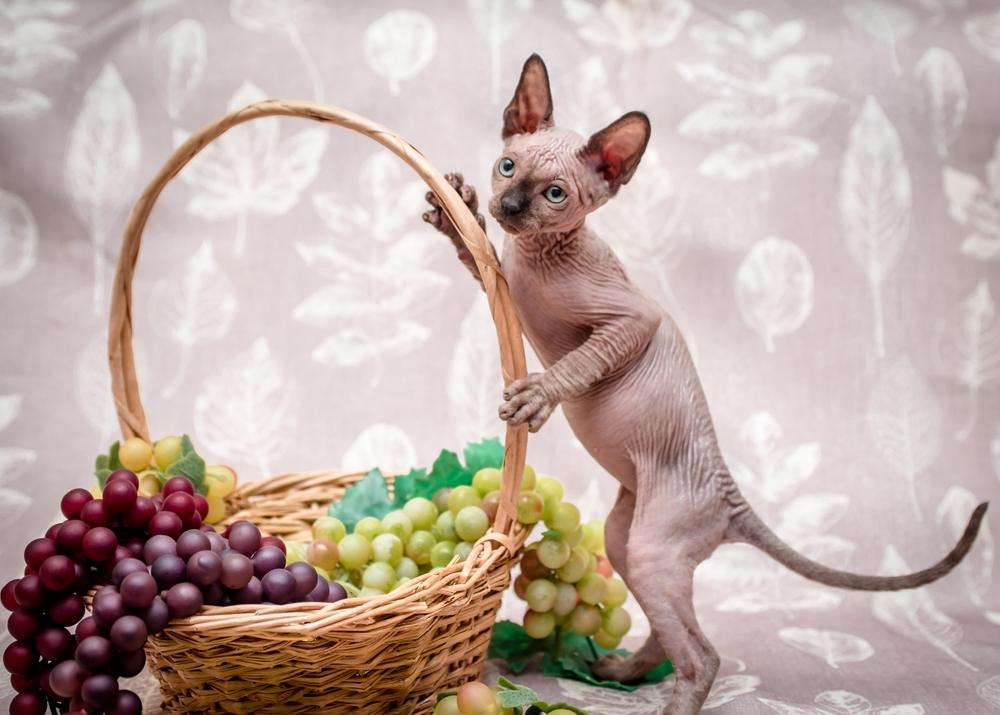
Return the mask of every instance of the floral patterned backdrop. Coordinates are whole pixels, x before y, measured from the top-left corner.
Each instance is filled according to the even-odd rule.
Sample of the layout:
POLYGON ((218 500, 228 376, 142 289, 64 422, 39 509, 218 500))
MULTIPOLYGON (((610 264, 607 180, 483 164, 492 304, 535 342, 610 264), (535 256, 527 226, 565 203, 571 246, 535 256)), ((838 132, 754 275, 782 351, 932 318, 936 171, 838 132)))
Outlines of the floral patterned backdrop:
MULTIPOLYGON (((647 110, 653 125, 652 143, 633 182, 592 219, 641 285, 674 315, 691 343, 726 453, 748 498, 785 539, 821 562, 863 572, 895 573, 929 564, 950 548, 978 500, 996 501, 976 548, 954 575, 919 591, 870 595, 813 586, 747 547, 725 546, 697 572, 697 599, 705 631, 726 657, 708 707, 730 713, 981 713, 1000 712, 1000 598, 994 551, 1000 472, 1000 329, 995 296, 1000 283, 1000 3, 983 0, 552 0, 333 2, 277 0, 177 1, 3 0, 0 4, 0 496, 4 580, 17 571, 21 545, 55 518, 60 493, 91 482, 91 460, 117 436, 105 358, 107 296, 124 217, 143 186, 184 135, 225 111, 267 97, 312 99, 345 107, 386 124, 410 139, 442 170, 459 170, 484 192, 499 145, 500 115, 525 57, 538 50, 549 63, 557 123, 591 133, 627 109, 647 110)), ((209 460, 232 463, 245 480, 288 469, 426 465, 439 449, 498 432, 500 382, 495 341, 484 300, 446 242, 420 222, 424 188, 399 161, 365 139, 316 124, 269 118, 237 129, 206 150, 163 194, 151 218, 136 280, 135 318, 140 381, 154 434, 189 431, 209 460)), ((586 455, 559 414, 530 442, 529 461, 561 477, 588 519, 604 516, 617 487, 586 455)), ((670 684, 622 694, 564 681, 533 682, 544 694, 584 704, 595 713, 651 715, 665 702, 670 684)))

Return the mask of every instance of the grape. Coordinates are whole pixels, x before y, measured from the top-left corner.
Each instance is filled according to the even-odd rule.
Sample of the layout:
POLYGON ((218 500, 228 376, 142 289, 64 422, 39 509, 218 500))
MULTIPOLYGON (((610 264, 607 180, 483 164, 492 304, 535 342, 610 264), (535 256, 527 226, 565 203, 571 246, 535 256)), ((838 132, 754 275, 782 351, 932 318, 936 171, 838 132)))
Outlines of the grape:
POLYGON ((40 579, 37 575, 26 575, 17 582, 14 588, 14 594, 18 605, 25 608, 31 608, 38 609, 45 605, 48 595, 40 579))
POLYGON ((433 715, 463 715, 458 706, 458 700, 456 695, 450 695, 438 701, 432 714, 433 715))
POLYGON ((452 513, 457 515, 464 507, 471 506, 478 506, 481 499, 479 494, 473 487, 465 485, 461 485, 452 489, 447 499, 448 508, 452 513))
POLYGON ((572 584, 559 582, 556 586, 556 594, 552 609, 553 614, 558 618, 566 617, 572 612, 579 602, 579 597, 575 588, 572 584))
POLYGON ((581 526, 577 526, 577 528, 567 533, 564 533, 564 538, 571 547, 576 547, 582 539, 583 531, 581 526))
POLYGON ((135 504, 124 516, 123 522, 126 527, 133 529, 145 530, 153 516, 157 513, 157 508, 153 501, 149 498, 144 496, 137 496, 135 504))
POLYGON ((485 512, 478 506, 469 506, 461 509, 455 516, 455 530, 459 537, 464 541, 473 542, 477 540, 485 534, 489 527, 489 520, 485 512))
POLYGON ((517 504, 517 518, 520 523, 528 525, 536 523, 541 519, 544 509, 544 502, 542 498, 538 493, 531 491, 523 491, 518 495, 517 504))
POLYGON ((60 508, 64 516, 68 519, 75 519, 79 517, 80 512, 84 505, 93 499, 93 497, 88 490, 81 488, 74 488, 68 492, 63 496, 60 504, 60 508))
POLYGON ((524 599, 526 596, 526 590, 530 582, 522 573, 514 581, 514 591, 518 598, 524 599))
POLYGON ((432 529, 432 535, 439 541, 457 541, 458 537, 454 527, 455 519, 455 515, 449 510, 444 510, 438 517, 432 529))
POLYGON ((107 587, 98 591, 101 597, 95 597, 92 607, 93 616, 100 627, 105 630, 109 629, 116 620, 125 614, 125 607, 124 600, 119 592, 111 587, 107 587))
POLYGON ((107 485, 120 480, 127 482, 138 490, 139 482, 137 475, 129 469, 120 469, 111 473, 107 478, 105 482, 105 490, 107 485))
POLYGON ((73 636, 64 627, 47 627, 38 634, 35 639, 35 644, 41 657, 46 660, 56 662, 61 661, 68 657, 72 652, 75 644, 73 636))
POLYGON ((180 536, 184 529, 184 525, 182 520, 176 513, 169 511, 160 511, 151 518, 148 527, 148 532, 152 535, 166 535, 176 540, 180 536))
POLYGON ((414 529, 428 531, 432 528, 439 515, 438 509, 431 500, 421 497, 416 497, 409 500, 403 507, 403 511, 410 519, 414 529))
POLYGON ((233 590, 238 590, 244 588, 254 576, 253 562, 243 554, 235 552, 231 552, 222 557, 221 564, 221 575, 220 579, 223 586, 233 590))
POLYGON ((157 585, 160 590, 165 590, 185 580, 187 567, 183 559, 176 555, 167 553, 160 556, 153 563, 150 570, 151 575, 156 581, 157 585))
POLYGON ((18 604, 14 592, 14 591, 19 579, 14 579, 7 582, 0 591, 0 601, 5 609, 12 611, 18 607, 18 604))
POLYGON ((128 511, 135 505, 138 494, 138 483, 133 486, 131 482, 124 479, 119 479, 115 481, 109 481, 106 485, 102 497, 106 508, 113 514, 122 514, 128 511))
POLYGON ((213 552, 220 554, 228 548, 227 541, 213 529, 212 531, 204 532, 209 540, 211 547, 210 547, 213 552))
POLYGON ((55 694, 63 698, 72 698, 78 695, 83 682, 87 676, 87 671, 73 659, 56 664, 50 675, 50 686, 55 694))
POLYGON ((124 467, 134 472, 139 472, 148 468, 153 455, 153 451, 150 445, 144 440, 138 437, 133 437, 126 440, 120 445, 118 454, 119 460, 124 467))
POLYGON ((265 600, 281 605, 289 602, 294 598, 296 590, 296 581, 292 574, 284 568, 277 568, 266 573, 261 580, 265 600))
POLYGON ((117 703, 118 691, 117 680, 110 675, 99 673, 89 677, 82 683, 80 695, 83 702, 95 708, 107 709, 117 703))
POLYGON ((63 555, 56 554, 47 558, 42 564, 38 571, 38 575, 43 585, 50 590, 58 592, 69 588, 75 581, 74 561, 63 555))
MULTIPOLYGON (((190 582, 199 586, 206 587, 219 580, 222 570, 222 561, 218 554, 210 550, 202 550, 191 556, 187 564, 187 577, 190 582)), ((285 560, 282 555, 282 565, 285 560)))
POLYGON ((83 554, 90 560, 98 563, 108 561, 116 557, 116 552, 118 545, 118 539, 114 532, 106 527, 94 527, 85 534, 82 541, 83 554))
POLYGON ((79 563, 74 563, 74 581, 72 589, 74 593, 81 594, 86 593, 90 588, 90 582, 91 572, 89 567, 79 563))
POLYGON ((64 522, 60 522, 50 526, 44 534, 44 538, 55 540, 57 534, 59 529, 64 522))
POLYGON ((473 544, 464 541, 458 543, 455 547, 454 554, 459 557, 459 561, 465 561, 471 553, 473 546, 473 544))
POLYGON ((391 533, 385 533, 377 535, 372 542, 372 554, 375 561, 384 562, 394 567, 398 565, 403 555, 404 547, 403 543, 398 535, 391 533))
POLYGON ((255 576, 253 576, 244 588, 238 590, 231 595, 232 604, 254 604, 261 603, 263 599, 263 588, 260 579, 255 576))
POLYGON ((140 618, 133 615, 126 615, 116 621, 110 629, 110 639, 112 643, 119 651, 130 652, 141 649, 145 644, 148 633, 146 623, 140 618))
POLYGON ((90 671, 98 671, 104 669, 110 664, 113 654, 111 641, 101 636, 91 636, 81 641, 76 649, 75 659, 82 667, 90 671))
POLYGON ((539 560, 538 555, 537 548, 526 550, 525 551, 520 563, 521 571, 529 579, 533 579, 546 577, 550 575, 550 569, 542 564, 539 560))
POLYGON ((307 547, 306 554, 306 558, 309 563, 317 567, 331 572, 338 564, 340 551, 338 545, 326 539, 318 538, 307 547))
POLYGON ((129 690, 119 690, 115 703, 108 711, 109 715, 141 715, 142 711, 142 704, 140 698, 133 692, 129 690))
POLYGON ((152 470, 147 470, 139 473, 139 492, 140 496, 151 497, 161 493, 162 487, 161 483, 156 471, 152 470))
POLYGON ((347 598, 348 596, 347 592, 343 585, 337 582, 330 582, 329 589, 329 593, 327 597, 327 601, 333 603, 347 598))
MULTIPOLYGON (((211 550, 212 545, 207 535, 203 532, 197 530, 189 529, 181 534, 176 543, 177 555, 184 560, 188 560, 191 556, 200 551, 211 550)), ((174 496, 188 496, 183 494, 173 495, 174 496)))
POLYGON ((597 564, 596 571, 606 578, 611 578, 614 572, 611 563, 606 557, 598 556, 597 559, 597 564))
POLYGON ((146 563, 151 565, 161 556, 167 554, 176 555, 176 541, 170 536, 163 534, 157 534, 150 537, 145 544, 143 552, 143 557, 146 563))
POLYGON ((557 587, 553 582, 546 579, 538 579, 533 581, 526 587, 524 599, 532 611, 539 612, 546 612, 551 610, 555 603, 557 595, 557 587))
POLYGON ((72 594, 66 594, 57 598, 48 606, 47 614, 49 618, 53 623, 64 626, 69 626, 78 622, 84 616, 85 606, 83 601, 79 596, 72 594))
POLYGON ((56 541, 59 551, 65 554, 72 555, 79 553, 82 548, 83 539, 85 535, 90 528, 86 523, 80 520, 68 520, 62 524, 56 536, 56 541))
POLYGON ((305 600, 311 602, 325 602, 329 595, 330 583, 325 578, 317 578, 315 587, 306 595, 305 600))
POLYGON ((542 639, 548 637, 555 628, 555 617, 551 612, 541 613, 529 610, 525 615, 523 625, 526 634, 535 639, 542 639))
POLYGON ((538 475, 535 482, 534 490, 543 496, 547 503, 551 500, 552 502, 557 503, 563 499, 564 494, 564 490, 563 486, 559 480, 553 477, 545 475, 538 475))
POLYGON ((358 569, 365 565, 371 557, 371 545, 368 539, 358 534, 349 534, 344 537, 338 545, 339 551, 340 562, 345 568, 353 570, 358 569))
POLYGON ((93 635, 101 635, 101 630, 94 618, 89 616, 80 621, 76 626, 74 635, 77 643, 82 642, 84 639, 93 635))
POLYGON ((175 513, 185 522, 189 521, 196 512, 196 507, 193 495, 183 492, 174 492, 165 497, 163 505, 163 509, 175 513))
POLYGON ((602 628, 605 632, 614 637, 620 638, 626 635, 631 627, 631 618, 628 612, 622 606, 616 606, 611 608, 607 608, 602 615, 602 628))
POLYGON ((25 608, 15 607, 7 621, 7 630, 12 637, 18 640, 26 640, 31 638, 43 627, 43 621, 39 614, 34 611, 25 608))
POLYGON ((592 636, 600 629, 602 622, 600 611, 595 606, 584 603, 579 603, 569 616, 569 624, 571 629, 580 635, 585 636, 592 636))
POLYGON ((331 542, 336 543, 346 535, 346 528, 341 520, 331 516, 322 516, 313 523, 312 528, 312 535, 314 539, 325 539, 331 542))
POLYGON ((552 537, 545 537, 539 544, 537 551, 538 558, 541 564, 551 569, 558 569, 565 565, 569 559, 571 554, 571 548, 564 540, 552 537))
POLYGON ((15 641, 8 645, 3 654, 3 662, 4 666, 10 673, 17 674, 28 674, 38 661, 38 654, 33 644, 28 641, 15 641))
POLYGON ((276 547, 272 546, 262 546, 254 555, 252 559, 254 568, 254 575, 262 579, 265 574, 272 570, 282 568, 285 564, 285 553, 276 547))
POLYGON ((252 556, 260 546, 261 538, 261 534, 258 528, 253 524, 245 520, 241 520, 233 523, 229 530, 229 543, 230 547, 247 556, 252 556))
POLYGON ((167 436, 157 441, 154 446, 153 451, 153 457, 158 468, 165 471, 169 467, 180 457, 182 450, 182 438, 179 436, 167 436))
POLYGON ((501 486, 502 476, 502 472, 500 469, 487 467, 481 469, 475 473, 472 481, 472 485, 482 497, 491 492, 499 490, 501 486))
POLYGON ((531 465, 526 464, 524 468, 522 481, 520 487, 520 492, 529 491, 535 488, 537 477, 535 470, 531 465))
POLYGON ((593 520, 583 525, 583 536, 580 544, 590 552, 603 555, 605 546, 604 539, 604 522, 600 520, 593 520))
POLYGON ((396 567, 395 572, 398 580, 405 578, 410 579, 414 578, 421 574, 418 564, 412 559, 408 557, 402 557, 400 562, 396 567))
POLYGON ((375 517, 364 517, 357 522, 354 528, 354 533, 364 537, 370 542, 378 535, 384 532, 382 521, 375 517))
POLYGON ((362 578, 362 584, 366 587, 373 589, 382 593, 386 593, 392 588, 396 580, 395 570, 388 564, 380 562, 374 562, 367 567, 364 572, 362 578))
POLYGON ((204 521, 207 517, 210 510, 210 506, 206 497, 199 493, 195 493, 193 497, 195 507, 195 511, 204 521))
POLYGON ((113 584, 117 587, 120 587, 122 581, 128 574, 139 572, 146 572, 147 568, 146 564, 137 558, 128 558, 120 561, 113 567, 111 576, 113 584))
POLYGON ((580 597, 583 602, 591 605, 595 605, 599 603, 605 598, 607 591, 607 580, 602 576, 596 572, 587 574, 577 582, 576 588, 580 597))
POLYGON ((430 532, 421 530, 422 531, 415 531, 407 542, 406 549, 406 556, 414 561, 416 564, 423 565, 430 563, 431 554, 433 549, 436 544, 436 540, 430 532))
POLYGON ((496 698, 492 690, 482 682, 474 681, 465 684, 458 688, 456 695, 458 710, 463 715, 499 715, 499 709, 496 702, 496 698))
POLYGON ((577 547, 572 549, 569 557, 565 564, 557 570, 557 575, 560 580, 569 583, 576 583, 587 573, 589 564, 589 554, 582 547, 577 547))
POLYGON ((171 618, 183 618, 191 616, 198 612, 203 604, 203 596, 198 587, 191 583, 183 582, 173 586, 167 591, 165 599, 171 618))
POLYGON ((272 546, 279 549, 283 554, 286 553, 286 546, 284 542, 281 538, 274 536, 266 536, 261 539, 260 548, 267 546, 272 546))
POLYGON ((492 491, 485 495, 479 505, 482 510, 486 513, 488 519, 491 523, 496 520, 496 515, 499 509, 501 495, 499 491, 492 491))
POLYGON ((448 487, 443 487, 437 490, 436 490, 432 497, 432 501, 437 508, 440 514, 449 510, 448 501, 452 488, 448 487))
POLYGON ((94 499, 84 505, 79 514, 79 519, 92 527, 110 527, 112 524, 112 516, 102 499, 94 499))
POLYGON ((576 530, 580 524, 580 513, 578 508, 573 504, 566 502, 562 502, 553 508, 551 518, 546 520, 545 524, 552 529, 557 530, 564 534, 568 534, 576 530))
POLYGON ((444 540, 436 543, 431 551, 430 562, 433 567, 443 567, 448 565, 454 556, 456 545, 453 541, 444 540))
POLYGON ((116 654, 111 667, 113 673, 119 677, 133 677, 141 673, 145 666, 146 662, 146 657, 144 649, 140 648, 135 650, 127 652, 120 652, 116 654))
POLYGON ((156 596, 158 592, 158 581, 149 573, 144 571, 129 574, 122 581, 120 591, 123 600, 127 608, 140 609, 148 607, 156 596))
POLYGON ((30 691, 25 691, 15 696, 10 703, 10 713, 13 715, 44 715, 47 710, 47 705, 45 700, 38 692, 30 691))
POLYGON ((295 582, 295 598, 303 598, 315 588, 318 580, 318 575, 314 567, 304 562, 297 562, 290 565, 287 570, 292 574, 295 582))
POLYGON ((381 524, 383 531, 394 534, 404 543, 408 541, 414 530, 413 524, 409 517, 401 510, 395 510, 387 514, 382 520, 381 524))

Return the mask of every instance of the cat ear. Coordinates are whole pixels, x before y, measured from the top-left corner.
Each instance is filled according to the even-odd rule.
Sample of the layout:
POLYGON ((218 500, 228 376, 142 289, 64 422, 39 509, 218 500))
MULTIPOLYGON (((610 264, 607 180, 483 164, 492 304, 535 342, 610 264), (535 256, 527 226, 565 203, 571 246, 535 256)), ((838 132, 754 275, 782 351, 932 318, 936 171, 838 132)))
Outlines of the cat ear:
POLYGON ((592 136, 582 151, 583 158, 609 183, 613 194, 631 179, 647 146, 651 131, 649 119, 643 112, 632 111, 626 114, 592 136))
POLYGON ((552 101, 547 70, 543 61, 538 54, 532 54, 524 64, 518 85, 514 95, 503 114, 503 123, 502 138, 506 139, 515 134, 530 133, 552 126, 552 101))

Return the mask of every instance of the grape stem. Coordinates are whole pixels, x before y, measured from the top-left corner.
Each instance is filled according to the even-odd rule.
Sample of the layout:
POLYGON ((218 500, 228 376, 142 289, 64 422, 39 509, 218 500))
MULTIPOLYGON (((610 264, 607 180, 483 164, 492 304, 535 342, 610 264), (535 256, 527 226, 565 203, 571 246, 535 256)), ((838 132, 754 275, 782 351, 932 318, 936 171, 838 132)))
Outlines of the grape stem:
POLYGON ((563 630, 561 626, 557 626, 555 630, 555 634, 554 657, 557 661, 561 655, 563 639, 563 630))
POLYGON ((599 659, 599 655, 595 647, 594 642, 592 637, 588 636, 586 640, 589 646, 595 661, 599 659))

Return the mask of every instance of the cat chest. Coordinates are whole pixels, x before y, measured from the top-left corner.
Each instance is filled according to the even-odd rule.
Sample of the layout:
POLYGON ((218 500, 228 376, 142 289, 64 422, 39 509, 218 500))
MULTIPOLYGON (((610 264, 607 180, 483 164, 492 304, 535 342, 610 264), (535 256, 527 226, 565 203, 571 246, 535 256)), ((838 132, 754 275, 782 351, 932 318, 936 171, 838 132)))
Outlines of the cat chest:
POLYGON ((514 271, 508 273, 511 295, 525 334, 545 365, 549 366, 585 341, 588 331, 571 319, 574 314, 571 304, 560 288, 534 276, 527 277, 514 271))

